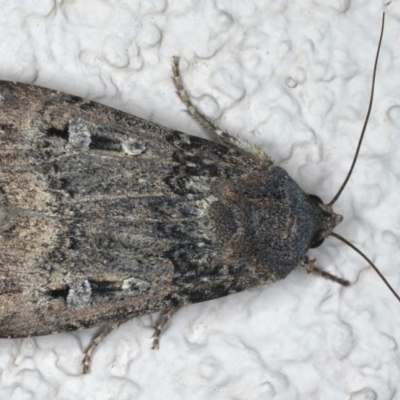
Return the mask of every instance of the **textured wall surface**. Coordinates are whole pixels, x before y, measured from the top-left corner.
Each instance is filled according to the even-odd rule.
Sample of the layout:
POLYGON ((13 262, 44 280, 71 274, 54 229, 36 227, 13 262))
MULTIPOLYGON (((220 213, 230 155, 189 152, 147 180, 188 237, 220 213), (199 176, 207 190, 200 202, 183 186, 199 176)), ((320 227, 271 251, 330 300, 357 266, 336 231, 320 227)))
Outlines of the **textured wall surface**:
MULTIPOLYGON (((166 126, 197 135, 206 135, 184 112, 170 79, 172 55, 180 55, 183 79, 196 105, 222 128, 260 146, 306 190, 328 202, 337 191, 349 167, 367 109, 373 62, 379 35, 382 10, 387 12, 386 28, 378 71, 375 100, 364 145, 354 175, 334 209, 346 218, 336 230, 369 255, 395 288, 400 291, 400 20, 400 1, 330 0, 248 0, 240 3, 226 0, 194 1, 62 0, 4 1, 0 5, 0 79, 33 83, 99 101, 166 126)), ((17 340, 0 340, 0 399, 26 400, 37 399, 233 399, 238 400, 273 399, 349 399, 353 400, 400 399, 400 305, 371 268, 357 254, 332 238, 310 253, 327 270, 353 282, 347 289, 297 269, 286 279, 270 287, 180 309, 162 338, 160 351, 151 351, 152 327, 157 315, 147 316, 130 321, 109 335, 95 352, 91 374, 81 376, 81 355, 95 329, 75 333, 17 340)))

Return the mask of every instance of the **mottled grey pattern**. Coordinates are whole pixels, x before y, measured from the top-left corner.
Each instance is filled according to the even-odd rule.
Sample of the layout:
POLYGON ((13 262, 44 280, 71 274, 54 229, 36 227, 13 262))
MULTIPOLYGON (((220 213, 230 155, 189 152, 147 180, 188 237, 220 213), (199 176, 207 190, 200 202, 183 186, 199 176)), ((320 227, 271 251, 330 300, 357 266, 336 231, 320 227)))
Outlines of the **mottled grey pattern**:
POLYGON ((29 85, 0 82, 0 207, 6 214, 0 225, 0 337, 20 337, 66 331, 124 321, 132 317, 215 298, 270 283, 283 278, 304 261, 306 251, 339 221, 304 193, 282 168, 272 166, 269 160, 256 160, 228 147, 169 129, 81 98, 29 85))

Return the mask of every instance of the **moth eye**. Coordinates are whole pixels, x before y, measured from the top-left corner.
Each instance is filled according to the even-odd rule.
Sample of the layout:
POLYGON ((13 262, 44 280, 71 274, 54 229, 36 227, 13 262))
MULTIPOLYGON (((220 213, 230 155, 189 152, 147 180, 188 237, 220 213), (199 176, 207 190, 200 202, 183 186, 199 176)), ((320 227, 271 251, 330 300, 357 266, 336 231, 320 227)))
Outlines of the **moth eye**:
POLYGON ((321 198, 317 196, 312 194, 308 194, 308 197, 317 204, 324 204, 321 198))
POLYGON ((319 229, 313 237, 311 241, 310 248, 314 248, 318 247, 324 242, 325 238, 323 237, 322 236, 323 231, 319 229))
MULTIPOLYGON (((322 231, 318 231, 314 236, 311 241, 310 248, 314 248, 318 247, 324 242, 325 238, 321 238, 322 234, 322 231)), ((317 196, 312 194, 308 194, 309 199, 315 204, 317 205, 322 204, 324 204, 321 198, 317 196)))
POLYGON ((316 248, 318 247, 324 242, 325 238, 321 238, 323 239, 320 239, 314 242, 314 241, 311 243, 310 248, 316 248))

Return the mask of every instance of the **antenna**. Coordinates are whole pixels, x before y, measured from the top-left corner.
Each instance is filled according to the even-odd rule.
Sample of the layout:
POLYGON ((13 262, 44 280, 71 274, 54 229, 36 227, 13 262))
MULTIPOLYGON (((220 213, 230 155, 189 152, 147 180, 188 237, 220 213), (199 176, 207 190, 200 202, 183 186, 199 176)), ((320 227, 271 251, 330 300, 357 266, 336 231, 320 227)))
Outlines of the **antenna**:
POLYGON ((376 76, 377 67, 381 45, 383 36, 384 28, 385 16, 385 12, 383 12, 382 19, 381 31, 373 70, 372 84, 371 88, 370 99, 367 113, 362 130, 356 151, 349 171, 344 181, 339 190, 332 200, 327 205, 331 207, 338 199, 345 187, 349 180, 352 173, 357 160, 366 129, 368 122, 373 102, 374 93, 376 76))
POLYGON ((400 297, 391 286, 383 275, 379 270, 372 262, 372 261, 367 258, 365 254, 364 254, 356 247, 351 243, 348 241, 343 237, 333 232, 332 232, 330 236, 332 236, 336 238, 344 243, 355 251, 365 259, 372 267, 380 277, 397 299, 400 303, 400 297))
MULTIPOLYGON (((328 205, 329 208, 335 203, 341 194, 349 180, 354 168, 364 136, 368 122, 373 102, 375 84, 377 67, 381 45, 384 31, 385 13, 383 11, 382 19, 381 32, 374 64, 370 99, 367 113, 362 130, 355 154, 349 171, 342 185, 337 193, 328 205)), ((336 238, 344 243, 351 248, 365 259, 376 272, 400 303, 400 297, 391 286, 383 275, 367 256, 351 243, 343 237, 331 231, 330 235, 336 238)))

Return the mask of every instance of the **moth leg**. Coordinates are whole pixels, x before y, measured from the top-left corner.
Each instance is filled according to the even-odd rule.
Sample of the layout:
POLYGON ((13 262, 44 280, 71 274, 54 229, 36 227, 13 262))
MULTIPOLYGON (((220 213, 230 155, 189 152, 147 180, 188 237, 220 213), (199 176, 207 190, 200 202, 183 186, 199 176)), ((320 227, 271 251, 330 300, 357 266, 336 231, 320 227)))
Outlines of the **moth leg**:
POLYGON ((198 110, 191 102, 187 92, 184 87, 180 74, 179 63, 180 58, 174 55, 173 60, 173 79, 178 95, 184 104, 185 104, 187 113, 212 135, 216 136, 224 144, 229 147, 241 150, 256 159, 272 165, 272 161, 263 151, 244 140, 230 136, 228 133, 223 131, 210 121, 202 114, 198 110))
POLYGON ((312 273, 316 275, 335 282, 340 284, 344 286, 349 286, 350 282, 347 280, 336 276, 325 271, 321 269, 315 265, 315 259, 310 260, 306 257, 301 265, 303 267, 307 270, 308 273, 312 273))
POLYGON ((177 310, 178 309, 168 309, 161 312, 156 324, 154 334, 152 335, 153 341, 152 349, 159 349, 159 339, 161 334, 164 330, 167 324, 171 319, 173 315, 177 310))
POLYGON ((119 325, 112 324, 114 325, 108 325, 101 327, 94 337, 92 339, 84 354, 84 357, 82 361, 83 370, 83 374, 85 374, 89 372, 91 360, 91 357, 94 351, 102 340, 113 330, 119 325))

